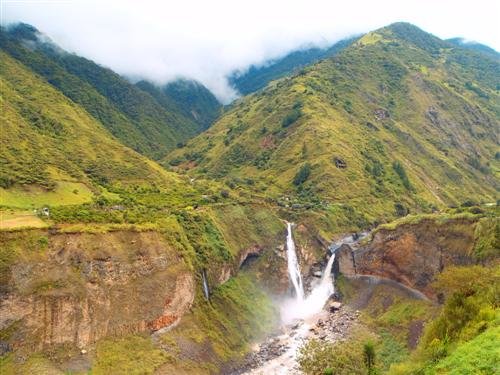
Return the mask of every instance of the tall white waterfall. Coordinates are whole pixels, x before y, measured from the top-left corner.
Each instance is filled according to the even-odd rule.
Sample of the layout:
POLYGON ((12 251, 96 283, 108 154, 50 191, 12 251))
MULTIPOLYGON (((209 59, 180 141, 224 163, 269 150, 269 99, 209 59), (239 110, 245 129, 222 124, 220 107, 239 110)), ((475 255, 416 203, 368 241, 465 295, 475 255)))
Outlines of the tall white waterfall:
POLYGON ((286 245, 287 257, 288 271, 289 277, 293 285, 296 297, 300 301, 304 300, 304 292, 302 279, 300 271, 299 263, 297 258, 295 245, 292 233, 292 223, 287 223, 287 236, 286 245))
POLYGON ((284 323, 289 323, 296 319, 304 319, 320 312, 328 299, 334 291, 334 286, 331 272, 335 257, 335 252, 331 255, 324 270, 321 278, 317 284, 313 286, 309 295, 305 296, 303 288, 302 280, 295 250, 295 246, 292 234, 292 226, 288 222, 287 249, 288 272, 296 293, 296 298, 285 301, 281 309, 281 317, 284 323))

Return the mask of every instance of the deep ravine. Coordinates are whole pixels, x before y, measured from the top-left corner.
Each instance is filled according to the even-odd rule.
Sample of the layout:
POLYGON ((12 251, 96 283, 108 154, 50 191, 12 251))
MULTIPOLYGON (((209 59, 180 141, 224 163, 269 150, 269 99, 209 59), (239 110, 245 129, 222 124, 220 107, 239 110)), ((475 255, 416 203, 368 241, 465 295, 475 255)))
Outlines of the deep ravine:
POLYGON ((281 325, 279 334, 269 337, 265 341, 255 344, 252 352, 248 357, 245 367, 235 374, 259 375, 270 374, 300 374, 297 358, 301 346, 312 338, 326 339, 330 341, 334 341, 344 337, 349 328, 357 322, 357 312, 352 311, 338 303, 332 302, 332 306, 325 308, 328 301, 335 291, 332 269, 335 258, 335 251, 344 244, 353 245, 363 237, 357 235, 345 237, 331 244, 328 249, 328 261, 322 272, 321 278, 313 280, 309 294, 304 291, 303 282, 293 237, 293 223, 287 223, 287 233, 286 246, 288 266, 288 274, 293 290, 293 295, 279 302, 281 325))

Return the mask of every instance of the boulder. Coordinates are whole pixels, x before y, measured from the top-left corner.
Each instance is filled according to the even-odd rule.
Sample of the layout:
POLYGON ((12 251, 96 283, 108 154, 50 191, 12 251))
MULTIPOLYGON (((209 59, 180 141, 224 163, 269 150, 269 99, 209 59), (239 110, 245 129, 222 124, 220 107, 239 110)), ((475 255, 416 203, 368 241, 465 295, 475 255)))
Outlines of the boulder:
POLYGON ((342 306, 342 303, 336 301, 329 303, 329 308, 330 312, 334 312, 340 310, 342 306))

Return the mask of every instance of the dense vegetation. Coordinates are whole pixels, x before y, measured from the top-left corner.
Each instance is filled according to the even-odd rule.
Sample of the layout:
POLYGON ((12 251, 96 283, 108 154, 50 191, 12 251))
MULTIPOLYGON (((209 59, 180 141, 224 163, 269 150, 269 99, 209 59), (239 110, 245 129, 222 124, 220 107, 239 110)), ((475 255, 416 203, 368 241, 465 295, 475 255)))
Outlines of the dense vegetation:
POLYGON ((453 267, 446 270, 440 275, 435 285, 436 290, 446 296, 446 301, 442 310, 437 319, 427 326, 425 333, 416 351, 412 356, 410 360, 402 364, 392 366, 389 373, 397 374, 418 373, 446 373, 451 370, 460 373, 476 373, 489 374, 495 372, 495 367, 498 362, 498 354, 493 348, 499 337, 499 306, 498 279, 500 275, 499 266, 491 266, 453 267))
POLYGON ((40 208, 44 205, 77 204, 91 201, 94 197, 102 202, 109 201, 111 205, 132 194, 159 193, 169 191, 165 196, 171 204, 176 199, 183 201, 182 205, 189 204, 188 196, 195 194, 190 187, 181 187, 187 184, 174 174, 167 172, 153 162, 121 144, 110 135, 103 126, 80 107, 7 54, 1 52, 0 77, 2 88, 2 131, 0 135, 2 144, 0 152, 2 162, 0 180, 2 192, 0 205, 22 208, 40 208))
POLYGON ((151 83, 146 81, 140 81, 135 85, 152 96, 167 110, 175 105, 183 115, 198 124, 201 130, 205 130, 214 122, 221 112, 221 105, 215 97, 209 90, 199 83, 195 81, 183 79, 178 79, 161 87, 158 87, 151 83))

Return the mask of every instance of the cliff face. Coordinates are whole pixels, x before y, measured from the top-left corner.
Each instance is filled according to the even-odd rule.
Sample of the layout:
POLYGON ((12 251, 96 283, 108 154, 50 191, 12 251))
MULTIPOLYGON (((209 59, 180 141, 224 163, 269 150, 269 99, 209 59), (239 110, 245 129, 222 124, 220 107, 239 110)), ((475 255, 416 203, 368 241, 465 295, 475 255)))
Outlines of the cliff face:
POLYGON ((69 343, 82 348, 106 336, 158 330, 175 324, 192 304, 195 292, 194 277, 183 261, 159 232, 116 232, 101 234, 78 233, 72 234, 50 234, 39 231, 30 231, 21 238, 15 233, 3 233, 2 244, 21 257, 6 270, 0 302, 0 329, 13 332, 6 340, 11 348, 25 347, 31 350, 39 350, 49 345, 69 343))
POLYGON ((356 274, 378 276, 392 279, 402 283, 407 286, 421 291, 429 297, 435 297, 429 285, 434 279, 437 274, 450 265, 467 265, 475 262, 473 252, 475 241, 475 228, 477 221, 473 219, 454 219, 441 223, 431 219, 425 219, 415 224, 402 224, 393 229, 382 229, 376 232, 371 242, 354 251, 346 245, 338 251, 338 261, 339 271, 346 276, 352 276, 356 274))

